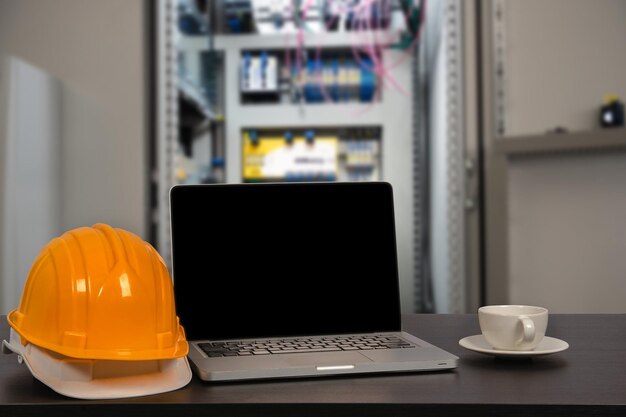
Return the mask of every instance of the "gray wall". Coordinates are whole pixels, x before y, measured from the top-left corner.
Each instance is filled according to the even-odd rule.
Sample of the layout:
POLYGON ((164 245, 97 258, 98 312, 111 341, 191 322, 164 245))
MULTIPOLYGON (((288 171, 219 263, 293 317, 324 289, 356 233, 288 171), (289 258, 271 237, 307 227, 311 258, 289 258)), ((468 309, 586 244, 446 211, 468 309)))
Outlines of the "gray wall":
POLYGON ((626 151, 616 153, 604 153, 524 157, 514 161, 509 169, 510 275, 509 289, 511 302, 543 305, 556 312, 626 312, 626 220, 626 151))
MULTIPOLYGON (((9 56, 26 62, 48 74, 59 82, 61 90, 61 197, 62 212, 59 229, 63 230, 103 222, 132 231, 145 238, 146 228, 146 127, 145 2, 141 0, 60 0, 50 1, 28 0, 1 0, 0 5, 0 61, 5 62, 9 56)), ((0 114, 0 171, 5 172, 6 115, 0 114)), ((0 92, 7 90, 6 65, 2 64, 0 78, 0 92)), ((0 313, 16 305, 17 300, 0 304, 0 313)), ((16 278, 0 277, 0 288, 5 291, 5 280, 16 278)), ((0 191, 1 201, 5 204, 4 187, 0 191)))
MULTIPOLYGON (((561 312, 625 312, 626 306, 623 297, 626 292, 626 224, 623 220, 626 210, 626 153, 613 151, 597 153, 558 153, 539 157, 515 158, 509 163, 508 190, 509 224, 509 301, 516 303, 537 303, 561 312)), ((539 134, 560 125, 572 131, 598 129, 598 111, 604 95, 614 93, 626 100, 626 2, 622 0, 507 0, 506 5, 506 135, 539 134)))
POLYGON ((626 1, 620 0, 506 0, 506 7, 506 116, 506 135, 542 133, 559 125, 572 130, 586 130, 598 127, 597 111, 605 95, 616 94, 626 101, 626 1))

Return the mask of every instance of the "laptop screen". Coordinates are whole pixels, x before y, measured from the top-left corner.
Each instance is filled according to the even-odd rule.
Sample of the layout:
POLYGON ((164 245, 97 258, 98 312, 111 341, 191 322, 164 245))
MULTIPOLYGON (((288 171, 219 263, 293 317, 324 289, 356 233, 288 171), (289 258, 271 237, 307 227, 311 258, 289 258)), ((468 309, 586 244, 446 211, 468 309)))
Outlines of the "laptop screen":
POLYGON ((174 284, 176 309, 189 340, 209 340, 393 331, 400 331, 400 306, 392 187, 386 182, 345 183, 317 183, 181 185, 173 187, 170 193, 174 284))

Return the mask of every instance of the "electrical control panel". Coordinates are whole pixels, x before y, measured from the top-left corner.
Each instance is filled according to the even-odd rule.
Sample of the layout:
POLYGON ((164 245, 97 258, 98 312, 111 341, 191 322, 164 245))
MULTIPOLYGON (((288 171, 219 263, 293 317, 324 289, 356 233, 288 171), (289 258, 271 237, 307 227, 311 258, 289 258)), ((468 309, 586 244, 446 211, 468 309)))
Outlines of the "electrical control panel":
MULTIPOLYGON (((381 163, 383 133, 397 138, 397 131, 410 128, 410 116, 388 120, 387 107, 392 106, 394 113, 408 114, 411 108, 401 96, 406 97, 411 88, 406 66, 421 18, 421 2, 397 0, 221 0, 208 2, 194 13, 186 13, 209 23, 208 40, 191 30, 181 31, 180 70, 199 91, 194 95, 181 95, 181 120, 187 123, 179 133, 181 174, 190 181, 212 182, 231 181, 286 181, 383 180, 381 163), (197 121, 188 116, 189 97, 200 97, 208 112, 197 121)), ((178 0, 182 5, 194 0, 178 0)))
POLYGON ((356 102, 367 103, 380 99, 379 81, 375 69, 375 64, 373 60, 365 57, 356 59, 349 50, 335 49, 318 54, 312 51, 304 51, 301 56, 290 59, 285 54, 275 50, 263 51, 244 51, 241 56, 241 82, 240 89, 243 104, 266 103, 339 103, 356 102))
POLYGON ((381 167, 381 127, 357 127, 343 128, 253 129, 243 129, 242 134, 243 171, 242 175, 244 182, 291 181, 363 181, 380 180, 382 176, 381 167))

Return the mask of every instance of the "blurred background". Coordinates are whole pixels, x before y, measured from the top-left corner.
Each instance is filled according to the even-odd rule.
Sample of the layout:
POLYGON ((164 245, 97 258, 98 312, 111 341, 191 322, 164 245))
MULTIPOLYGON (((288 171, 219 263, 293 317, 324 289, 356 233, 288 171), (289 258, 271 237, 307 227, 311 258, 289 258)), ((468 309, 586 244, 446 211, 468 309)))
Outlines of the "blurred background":
POLYGON ((622 0, 48 0, 0 0, 0 314, 15 308, 34 258, 47 241, 69 229, 101 222, 132 231, 152 243, 170 266, 168 191, 173 184, 280 181, 389 181, 394 188, 402 312, 465 314, 484 304, 514 303, 542 305, 554 312, 626 312, 626 136, 623 101, 626 96, 626 3, 622 0))

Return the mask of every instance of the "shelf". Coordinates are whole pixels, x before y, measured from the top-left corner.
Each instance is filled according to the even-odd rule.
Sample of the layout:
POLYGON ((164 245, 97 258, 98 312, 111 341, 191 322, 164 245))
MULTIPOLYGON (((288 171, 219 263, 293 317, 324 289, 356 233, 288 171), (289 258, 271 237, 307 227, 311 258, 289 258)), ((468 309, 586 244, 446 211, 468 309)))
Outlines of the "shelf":
MULTIPOLYGON (((304 45, 309 48, 324 47, 343 47, 355 44, 368 45, 372 43, 379 44, 396 43, 400 37, 400 32, 396 31, 358 31, 355 32, 306 33, 304 37, 304 45)), ((265 35, 253 34, 243 35, 215 35, 213 40, 215 49, 219 50, 228 49, 283 49, 287 47, 294 48, 296 43, 296 34, 265 35)), ((200 52, 209 49, 209 36, 190 36, 180 35, 177 40, 179 48, 191 52, 195 51, 200 52)))
POLYGON ((277 127, 277 120, 286 120, 286 125, 301 124, 318 127, 331 126, 343 126, 384 125, 383 107, 380 102, 363 104, 359 103, 351 104, 334 103, 324 104, 306 104, 302 106, 295 104, 257 105, 247 105, 238 107, 236 118, 240 121, 246 121, 247 126, 262 127, 277 127))
POLYGON ((558 133, 550 133, 534 135, 525 135, 505 137, 500 137, 495 140, 495 149, 497 153, 504 154, 509 157, 516 156, 556 152, 579 151, 586 151, 621 148, 626 148, 626 128, 608 128, 600 130, 558 133))

